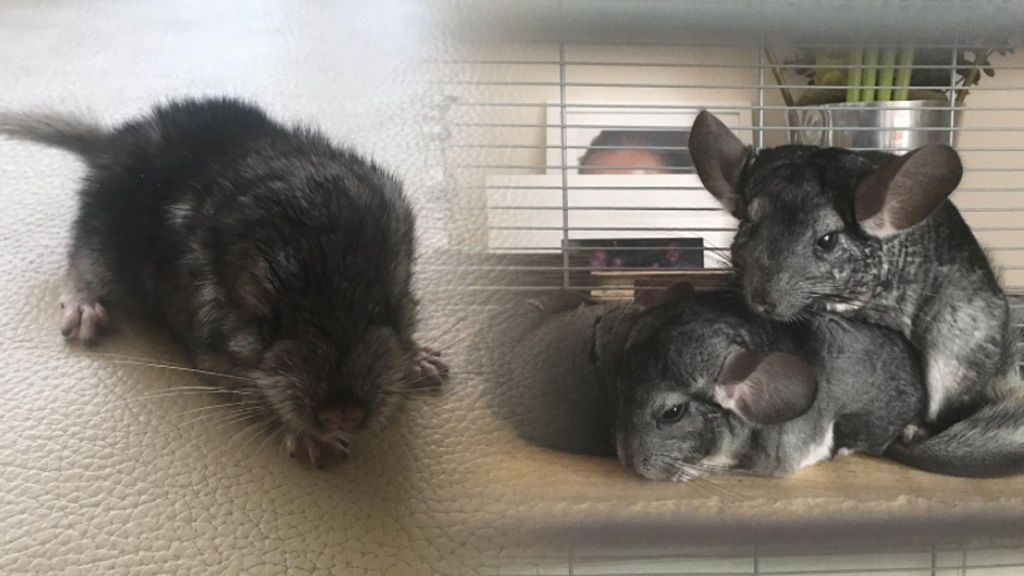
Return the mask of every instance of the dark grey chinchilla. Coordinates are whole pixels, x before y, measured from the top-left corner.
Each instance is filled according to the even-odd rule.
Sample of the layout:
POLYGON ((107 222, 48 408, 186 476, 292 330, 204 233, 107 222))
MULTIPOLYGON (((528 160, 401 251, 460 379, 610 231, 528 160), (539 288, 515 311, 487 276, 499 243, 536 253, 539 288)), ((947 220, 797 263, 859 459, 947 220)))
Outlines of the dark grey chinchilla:
POLYGON ((503 327, 489 336, 496 341, 491 345, 492 364, 503 377, 494 380, 488 398, 492 411, 522 438, 538 446, 571 453, 606 456, 613 456, 611 380, 625 338, 640 307, 621 303, 596 303, 570 291, 559 291, 515 303, 502 310, 498 319, 489 324, 503 327))
POLYGON ((624 465, 649 479, 688 480, 708 475, 742 472, 780 477, 851 451, 882 455, 906 426, 920 418, 925 404, 918 358, 909 343, 890 330, 829 315, 797 323, 774 322, 749 312, 739 295, 725 292, 681 295, 636 316, 624 344, 615 381, 617 452, 624 465))
POLYGON ((732 248, 733 264, 742 275, 745 300, 757 313, 780 320, 791 320, 830 312, 892 328, 907 337, 921 353, 928 397, 927 424, 934 437, 890 450, 892 457, 924 469, 965 476, 988 476, 1024 472, 1024 386, 1011 373, 1014 339, 1007 300, 985 254, 955 206, 947 199, 961 180, 962 167, 957 153, 948 146, 930 145, 902 155, 802 146, 783 146, 754 153, 706 110, 699 115, 692 128, 689 146, 698 173, 707 188, 740 222, 732 248))
POLYGON ((348 147, 336 145, 316 129, 280 124, 254 104, 227 97, 172 100, 120 125, 108 127, 65 114, 0 113, 0 134, 67 150, 79 156, 89 169, 79 190, 79 211, 72 230, 62 332, 66 338, 89 343, 97 339, 109 323, 107 306, 138 302, 188 348, 199 367, 225 366, 230 375, 216 379, 217 387, 242 399, 236 404, 254 420, 279 425, 287 451, 320 466, 329 451, 348 454, 350 434, 370 426, 382 426, 398 413, 409 388, 440 384, 448 369, 437 353, 416 343, 417 303, 412 287, 416 222, 399 179, 348 147))

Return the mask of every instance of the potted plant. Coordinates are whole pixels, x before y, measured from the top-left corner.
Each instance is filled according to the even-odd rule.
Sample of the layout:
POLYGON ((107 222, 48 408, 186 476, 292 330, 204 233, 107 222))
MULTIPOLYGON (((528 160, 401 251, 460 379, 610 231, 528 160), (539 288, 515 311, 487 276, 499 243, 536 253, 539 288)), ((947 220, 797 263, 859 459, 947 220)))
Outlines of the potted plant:
POLYGON ((794 58, 786 61, 787 68, 806 79, 809 89, 800 91, 796 96, 787 87, 783 72, 769 49, 765 54, 789 110, 787 116, 791 143, 905 151, 929 143, 955 143, 960 108, 969 93, 969 88, 978 84, 982 76, 995 76, 991 58, 996 54, 1005 55, 1013 50, 1005 47, 956 49, 953 67, 954 50, 949 48, 916 49, 908 46, 799 50, 794 58))

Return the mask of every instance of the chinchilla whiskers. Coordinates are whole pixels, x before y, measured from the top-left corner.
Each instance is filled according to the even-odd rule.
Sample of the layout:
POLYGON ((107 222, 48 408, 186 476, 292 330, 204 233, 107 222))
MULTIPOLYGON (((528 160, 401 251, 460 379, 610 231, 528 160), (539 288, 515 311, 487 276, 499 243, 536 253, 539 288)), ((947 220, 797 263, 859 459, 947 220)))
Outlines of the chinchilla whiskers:
POLYGON ((731 498, 737 497, 735 493, 719 485, 704 474, 706 471, 695 468, 687 464, 679 463, 674 463, 670 465, 670 472, 673 480, 684 480, 698 488, 702 489, 710 495, 731 498))
POLYGON ((476 335, 472 331, 461 336, 441 347, 435 348, 435 351, 439 353, 451 350, 453 348, 457 345, 476 335))
MULTIPOLYGON (((232 444, 244 436, 251 435, 253 431, 261 429, 274 421, 273 415, 256 420, 242 427, 242 429, 226 441, 222 446, 222 450, 226 450, 232 447, 232 444)), ((243 421, 259 416, 259 414, 250 415, 234 421, 232 423, 243 421)))
MULTIPOLYGON (((202 434, 196 435, 193 430, 189 432, 191 439, 184 447, 185 450, 190 450, 200 443, 206 442, 212 435, 232 425, 257 417, 266 412, 262 410, 245 410, 238 413, 227 414, 220 422, 214 424, 210 434, 202 434)), ((192 424, 190 422, 176 424, 176 429, 182 429, 192 424)), ((211 415, 208 414, 194 420, 201 420, 205 419, 211 415)), ((222 414, 214 411, 214 415, 222 414)))
POLYGON ((212 409, 211 410, 180 424, 179 427, 190 427, 202 421, 223 418, 223 422, 232 423, 244 420, 247 417, 258 414, 266 410, 265 406, 252 406, 232 408, 226 407, 222 405, 207 407, 212 409))
POLYGON ((806 310, 802 310, 796 313, 794 318, 794 322, 798 322, 800 323, 809 321, 813 318, 813 314, 806 310))
POLYGON ((703 242, 710 250, 704 250, 705 257, 709 255, 716 262, 725 265, 725 267, 732 267, 732 263, 730 250, 709 242, 705 239, 703 242))
MULTIPOLYGON (((266 413, 264 407, 253 407, 222 411, 219 410, 204 414, 176 425, 177 429, 190 428, 200 422, 208 420, 213 420, 217 422, 214 426, 213 431, 217 432, 231 425, 234 425, 259 416, 266 413)), ((200 435, 187 444, 189 447, 202 440, 205 436, 200 435)))
POLYGON ((252 402, 248 399, 242 399, 229 402, 216 403, 187 410, 179 414, 182 416, 199 412, 204 412, 214 410, 228 410, 243 409, 257 406, 257 404, 252 402))
POLYGON ((821 292, 815 291, 807 291, 806 294, 810 296, 823 299, 832 302, 846 303, 850 301, 849 299, 841 295, 830 293, 821 292))
POLYGON ((857 302, 856 298, 851 297, 841 292, 842 288, 837 286, 835 287, 828 285, 817 285, 813 287, 801 287, 806 295, 827 300, 832 302, 853 304, 857 302))
POLYGON ((725 268, 732 268, 732 262, 731 257, 722 253, 715 251, 711 251, 709 252, 705 252, 705 254, 709 254, 713 262, 720 264, 725 268))
POLYGON ((271 432, 277 424, 276 419, 272 418, 268 420, 264 420, 262 424, 255 429, 254 433, 249 435, 248 439, 237 449, 241 451, 248 447, 254 440, 258 439, 261 434, 269 436, 271 432))
POLYGON ((471 332, 469 332, 439 347, 431 347, 432 351, 436 354, 439 354, 451 351, 451 349, 472 337, 476 335, 471 332))
POLYGON ((676 468, 671 470, 671 474, 670 479, 675 482, 681 481, 692 482, 696 480, 696 476, 691 475, 687 469, 683 468, 676 468))
POLYGON ((805 321, 811 317, 809 313, 803 310, 800 310, 790 315, 785 317, 776 318, 776 322, 777 321, 784 324, 795 324, 800 323, 805 321))
POLYGON ((257 456, 262 453, 266 446, 273 444, 279 437, 283 436, 285 429, 286 428, 275 421, 271 425, 271 430, 258 448, 254 456, 257 456))
POLYGON ((732 263, 731 258, 715 249, 711 250, 704 250, 705 258, 716 264, 720 264, 724 268, 732 268, 732 263))
MULTIPOLYGON (((153 399, 195 396, 206 396, 214 398, 222 398, 226 396, 235 396, 239 398, 229 401, 219 402, 215 404, 192 409, 185 411, 180 415, 186 415, 194 412, 209 411, 216 415, 220 414, 224 409, 229 409, 229 416, 235 409, 250 405, 255 405, 252 398, 259 397, 259 393, 227 390, 218 387, 195 385, 168 388, 155 393, 138 395, 126 401, 130 403, 137 401, 148 401, 153 399)), ((65 419, 64 423, 85 423, 93 421, 102 415, 97 414, 77 419, 65 419)), ((205 415, 185 424, 204 419, 210 415, 205 415)))
POLYGON ((128 360, 141 361, 165 363, 170 363, 171 360, 160 358, 150 358, 127 354, 108 352, 104 352, 88 351, 86 355, 128 360))
POLYGON ((845 317, 838 314, 832 314, 828 316, 828 320, 834 324, 845 330, 849 331, 854 329, 853 325, 851 320, 845 317))
POLYGON ((729 475, 736 475, 756 477, 772 477, 771 475, 759 473, 748 469, 699 463, 697 464, 688 464, 686 465, 692 468, 697 469, 718 474, 729 475))
POLYGON ((433 348, 437 343, 439 341, 446 336, 453 330, 458 327, 464 322, 471 317, 472 313, 468 312, 459 318, 437 333, 436 333, 431 341, 424 346, 426 348, 433 348))
MULTIPOLYGON (((227 450, 238 451, 234 444, 241 438, 264 425, 268 422, 268 418, 264 418, 258 413, 251 413, 239 418, 233 419, 228 423, 232 424, 249 421, 237 432, 230 437, 227 441, 223 442, 219 448, 214 451, 215 457, 219 459, 227 450)), ((224 427, 226 423, 220 426, 224 427)))
POLYGON ((251 409, 241 410, 236 413, 227 416, 217 428, 218 430, 227 426, 243 422, 255 416, 259 416, 265 414, 269 418, 273 418, 273 413, 261 406, 255 406, 251 409))
POLYGON ((254 378, 232 374, 215 371, 170 364, 141 360, 116 359, 111 362, 117 364, 121 364, 180 371, 214 377, 240 381, 251 382, 255 380, 254 378))
POLYGON ((223 388, 212 386, 208 387, 204 386, 181 386, 162 390, 151 394, 147 394, 139 397, 144 399, 169 398, 182 396, 205 395, 232 395, 244 397, 256 397, 260 396, 258 392, 250 391, 228 390, 223 388))
POLYGON ((671 469, 678 471, 684 471, 690 475, 688 476, 699 476, 699 473, 704 472, 711 472, 712 470, 703 468, 696 464, 672 461, 667 461, 667 463, 671 469))

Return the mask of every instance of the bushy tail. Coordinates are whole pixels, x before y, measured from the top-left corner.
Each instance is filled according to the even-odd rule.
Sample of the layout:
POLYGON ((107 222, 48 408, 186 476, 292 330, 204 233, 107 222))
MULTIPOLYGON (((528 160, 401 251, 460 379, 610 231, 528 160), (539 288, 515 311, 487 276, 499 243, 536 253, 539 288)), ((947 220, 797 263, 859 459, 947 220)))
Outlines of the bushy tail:
POLYGON ((1017 397, 1003 400, 984 407, 972 415, 930 438, 910 446, 903 446, 896 443, 887 450, 886 455, 896 461, 920 469, 947 475, 966 477, 998 477, 1024 473, 1024 399, 1017 397))
POLYGON ((16 139, 30 141, 61 148, 77 154, 87 160, 93 159, 101 153, 108 136, 108 131, 100 125, 83 118, 59 113, 14 113, 0 112, 0 134, 16 139))

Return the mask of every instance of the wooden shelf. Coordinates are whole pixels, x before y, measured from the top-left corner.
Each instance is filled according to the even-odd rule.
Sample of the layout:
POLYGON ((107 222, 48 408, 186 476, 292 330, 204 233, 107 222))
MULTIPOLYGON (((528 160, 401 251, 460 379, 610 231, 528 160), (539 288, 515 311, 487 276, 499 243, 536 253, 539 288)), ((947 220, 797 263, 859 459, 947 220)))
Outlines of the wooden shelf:
POLYGON ((635 300, 639 292, 644 290, 659 291, 681 282, 688 282, 698 291, 718 289, 735 274, 730 270, 654 270, 605 270, 591 272, 592 286, 590 294, 593 299, 602 301, 635 300))

